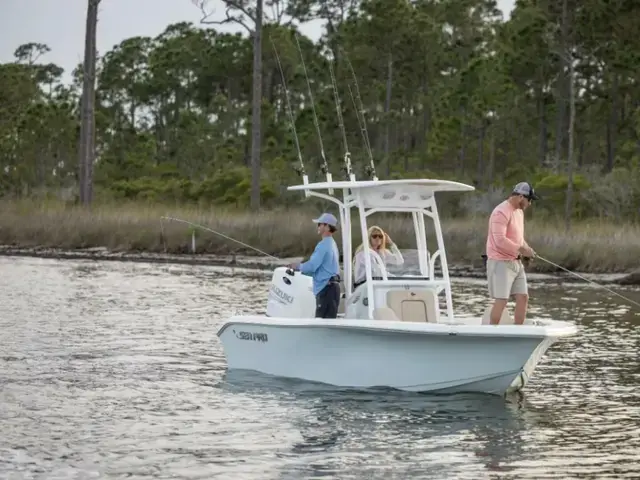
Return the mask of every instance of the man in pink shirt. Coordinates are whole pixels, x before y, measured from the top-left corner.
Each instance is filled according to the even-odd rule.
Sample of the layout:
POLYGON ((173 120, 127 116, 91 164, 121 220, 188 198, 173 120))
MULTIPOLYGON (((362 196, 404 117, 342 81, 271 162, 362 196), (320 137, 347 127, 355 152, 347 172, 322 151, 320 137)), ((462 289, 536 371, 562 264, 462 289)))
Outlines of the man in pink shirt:
POLYGON ((528 290, 526 277, 521 257, 534 257, 535 253, 524 239, 524 210, 530 206, 532 201, 538 199, 532 186, 526 182, 521 182, 515 186, 510 196, 496 207, 490 217, 486 246, 488 286, 490 295, 494 300, 490 315, 490 324, 498 324, 510 297, 514 295, 516 304, 514 314, 514 324, 523 324, 528 306, 528 290))

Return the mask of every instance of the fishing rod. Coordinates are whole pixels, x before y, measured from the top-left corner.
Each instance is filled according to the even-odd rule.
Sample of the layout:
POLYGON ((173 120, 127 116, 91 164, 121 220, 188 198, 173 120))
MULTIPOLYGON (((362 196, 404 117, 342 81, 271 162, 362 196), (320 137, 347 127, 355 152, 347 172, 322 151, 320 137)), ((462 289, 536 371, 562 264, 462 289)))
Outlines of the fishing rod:
POLYGON ((341 48, 340 49, 344 56, 353 78, 356 96, 354 99, 353 93, 349 85, 349 91, 355 108, 359 126, 360 126, 364 144, 369 158, 370 164, 366 170, 367 175, 371 176, 372 180, 376 181, 378 180, 369 137, 366 124, 364 105, 361 98, 356 74, 352 64, 345 50, 341 48), (356 105, 356 98, 358 101, 358 105, 356 105))
POLYGON ((349 181, 355 181, 355 175, 352 170, 351 157, 348 146, 347 138, 341 110, 341 105, 335 76, 331 58, 328 63, 331 78, 339 125, 342 134, 344 147, 345 151, 344 156, 344 170, 349 181))
POLYGON ((276 256, 270 254, 250 245, 223 234, 203 225, 192 222, 185 220, 172 217, 168 216, 162 216, 160 220, 165 219, 182 223, 213 233, 226 239, 234 242, 253 250, 266 256, 274 259, 280 261, 284 261, 276 256))
MULTIPOLYGON (((313 114, 314 123, 318 137, 322 161, 322 165, 321 169, 325 176, 328 183, 332 183, 332 176, 327 162, 320 130, 317 114, 315 107, 315 103, 305 63, 303 54, 297 33, 294 36, 296 41, 297 47, 301 60, 306 81, 313 114)), ((333 194, 333 189, 329 189, 329 194, 333 194)))
MULTIPOLYGON (((271 36, 269 37, 273 48, 281 76, 283 87, 285 91, 286 106, 290 122, 290 127, 293 134, 297 151, 300 167, 297 171, 302 177, 304 185, 308 185, 308 177, 306 173, 298 138, 290 102, 289 94, 284 73, 277 50, 271 36)), ((305 189, 304 192, 305 197, 310 197, 310 192, 305 189)))
POLYGON ((601 288, 610 293, 617 296, 634 305, 640 308, 640 303, 633 300, 620 294, 609 288, 568 269, 549 260, 536 254, 535 254, 534 258, 539 259, 545 262, 554 267, 564 271, 582 280, 601 288))
MULTIPOLYGON (((347 85, 354 107, 356 110, 356 117, 363 137, 363 141, 365 145, 365 149, 368 149, 367 142, 365 135, 365 131, 366 127, 364 127, 357 112, 357 108, 353 92, 350 85, 347 85)), ((371 162, 369 166, 365 166, 365 174, 372 177, 372 180, 376 181, 378 179, 375 173, 375 167, 373 164, 373 160, 371 157, 370 160, 371 162)))

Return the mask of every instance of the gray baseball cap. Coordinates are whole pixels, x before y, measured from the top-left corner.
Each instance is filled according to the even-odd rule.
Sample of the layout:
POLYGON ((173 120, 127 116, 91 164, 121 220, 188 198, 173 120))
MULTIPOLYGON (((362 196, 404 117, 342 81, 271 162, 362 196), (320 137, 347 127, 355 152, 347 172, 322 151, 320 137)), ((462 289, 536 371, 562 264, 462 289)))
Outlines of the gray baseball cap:
POLYGON ((337 227, 337 220, 335 216, 329 213, 323 213, 319 218, 315 219, 313 219, 313 223, 320 224, 327 224, 334 227, 337 227))
POLYGON ((530 200, 539 200, 539 196, 535 192, 533 187, 527 182, 520 182, 513 188, 513 193, 525 196, 527 198, 530 200))

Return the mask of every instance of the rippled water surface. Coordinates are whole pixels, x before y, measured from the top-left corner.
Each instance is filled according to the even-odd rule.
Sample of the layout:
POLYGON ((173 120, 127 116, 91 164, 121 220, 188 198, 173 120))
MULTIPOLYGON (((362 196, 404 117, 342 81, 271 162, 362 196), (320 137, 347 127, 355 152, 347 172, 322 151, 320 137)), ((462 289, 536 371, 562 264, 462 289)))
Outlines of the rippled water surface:
MULTIPOLYGON (((230 313, 263 311, 268 274, 224 268, 0 258, 0 479, 209 478, 250 480, 332 478, 341 479, 640 478, 640 314, 604 290, 577 284, 540 283, 531 285, 533 314, 574 321, 581 327, 580 335, 552 346, 524 393, 506 398, 482 395, 435 396, 394 392, 347 392, 296 381, 268 379, 259 375, 226 375, 224 354, 214 332, 230 313)), ((485 307, 485 283, 461 281, 454 284, 459 311, 480 314, 485 307)), ((640 302, 638 290, 618 290, 640 302)))

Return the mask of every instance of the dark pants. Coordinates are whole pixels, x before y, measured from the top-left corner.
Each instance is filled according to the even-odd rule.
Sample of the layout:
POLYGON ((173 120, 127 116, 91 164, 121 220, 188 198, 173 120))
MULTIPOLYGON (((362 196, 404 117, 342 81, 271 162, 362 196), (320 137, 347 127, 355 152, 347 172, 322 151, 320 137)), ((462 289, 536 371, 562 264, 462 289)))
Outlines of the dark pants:
POLYGON ((316 296, 316 307, 315 318, 326 318, 335 319, 337 317, 341 294, 339 280, 332 279, 316 296))

